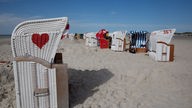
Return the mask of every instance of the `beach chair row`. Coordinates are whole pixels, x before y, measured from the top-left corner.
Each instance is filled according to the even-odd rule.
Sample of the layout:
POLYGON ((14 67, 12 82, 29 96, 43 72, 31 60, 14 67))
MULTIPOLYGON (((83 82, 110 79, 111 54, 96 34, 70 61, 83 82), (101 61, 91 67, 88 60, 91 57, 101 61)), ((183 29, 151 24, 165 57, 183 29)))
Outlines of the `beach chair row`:
MULTIPOLYGON (((147 32, 142 32, 140 33, 136 32, 132 32, 128 33, 127 31, 114 31, 116 32, 105 34, 103 33, 104 36, 97 37, 96 35, 99 34, 93 32, 85 34, 85 44, 86 46, 95 47, 99 46, 101 49, 108 48, 109 48, 114 51, 126 51, 132 48, 141 48, 146 49, 146 44, 147 41, 146 36, 147 32), (105 36, 106 35, 108 36, 105 36)), ((145 51, 146 52, 148 50, 145 50, 145 51)))
POLYGON ((149 33, 145 31, 130 31, 130 33, 129 33, 126 31, 118 31, 111 33, 103 29, 97 33, 93 32, 85 34, 85 44, 86 46, 95 47, 99 47, 102 49, 109 48, 114 51, 128 51, 132 53, 144 53, 148 52, 149 56, 155 60, 158 61, 173 61, 174 59, 174 46, 175 45, 171 44, 171 40, 176 30, 177 29, 167 29, 154 31, 150 33, 149 33), (97 36, 100 32, 101 36, 99 37, 97 36), (101 33, 104 32, 103 34, 101 33))

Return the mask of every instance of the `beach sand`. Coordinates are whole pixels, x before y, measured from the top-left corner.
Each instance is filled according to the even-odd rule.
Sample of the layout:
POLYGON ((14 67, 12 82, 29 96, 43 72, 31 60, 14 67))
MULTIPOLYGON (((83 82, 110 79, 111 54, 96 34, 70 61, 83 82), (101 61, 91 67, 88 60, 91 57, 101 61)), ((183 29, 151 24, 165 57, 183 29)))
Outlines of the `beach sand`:
MULTIPOLYGON (((100 49, 97 47, 87 47, 84 40, 72 40, 66 39, 62 40, 59 46, 58 51, 63 53, 63 62, 68 64, 69 82, 70 107, 73 108, 192 108, 192 55, 191 57, 192 49, 192 37, 173 37, 172 42, 175 46, 175 60, 172 62, 157 62, 152 59, 148 56, 143 53, 137 54, 132 54, 128 52, 115 52, 108 49, 100 49)), ((16 105, 15 100, 15 92, 13 75, 12 64, 12 56, 10 44, 10 38, 7 38, 7 42, 0 40, 0 61, 8 61, 8 62, 0 64, 0 108, 15 108, 16 105)))

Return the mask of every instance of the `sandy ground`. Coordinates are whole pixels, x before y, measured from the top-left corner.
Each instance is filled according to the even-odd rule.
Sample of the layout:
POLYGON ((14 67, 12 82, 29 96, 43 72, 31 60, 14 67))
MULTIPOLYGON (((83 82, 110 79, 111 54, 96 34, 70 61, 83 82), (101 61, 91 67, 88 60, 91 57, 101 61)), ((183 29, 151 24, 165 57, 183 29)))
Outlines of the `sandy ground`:
POLYGON ((2 38, 1 36, 0 41, 0 108, 15 108, 16 104, 15 97, 15 92, 14 79, 12 65, 12 55, 10 42, 10 38, 2 38))
MULTIPOLYGON (((182 38, 177 38, 173 37, 172 43, 175 44, 175 62, 157 62, 153 60, 148 56, 142 53, 140 54, 132 54, 128 52, 114 52, 108 49, 103 49, 86 47, 84 40, 73 40, 66 39, 61 41, 58 52, 63 52, 63 61, 68 64, 69 82, 70 107, 73 108, 192 108, 192 55, 191 57, 192 49, 192 38, 188 37, 182 38)), ((9 62, 0 64, 0 108, 15 108, 15 94, 13 74, 12 66, 11 59, 12 61, 12 56, 10 44, 10 39, 5 39, 4 41, 1 37, 0 42, 0 61, 11 61, 9 62)))

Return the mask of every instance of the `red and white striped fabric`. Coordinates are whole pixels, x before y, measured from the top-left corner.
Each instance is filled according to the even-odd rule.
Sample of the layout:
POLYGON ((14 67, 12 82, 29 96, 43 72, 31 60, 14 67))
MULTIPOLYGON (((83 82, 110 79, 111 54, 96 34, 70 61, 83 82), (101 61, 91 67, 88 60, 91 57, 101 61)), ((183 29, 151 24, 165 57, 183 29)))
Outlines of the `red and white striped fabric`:
POLYGON ((64 32, 61 38, 62 39, 66 38, 69 32, 70 27, 69 23, 68 23, 65 28, 64 32))

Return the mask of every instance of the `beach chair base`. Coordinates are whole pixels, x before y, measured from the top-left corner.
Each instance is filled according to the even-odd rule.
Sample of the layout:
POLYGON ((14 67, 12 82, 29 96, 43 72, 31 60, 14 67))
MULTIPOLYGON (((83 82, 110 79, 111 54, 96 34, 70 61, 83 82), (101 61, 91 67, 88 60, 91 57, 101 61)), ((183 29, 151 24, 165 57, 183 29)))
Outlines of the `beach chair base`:
POLYGON ((174 45, 172 44, 168 44, 164 42, 160 41, 156 43, 156 50, 157 48, 156 52, 149 52, 149 56, 157 61, 166 62, 170 62, 174 61, 174 45))
POLYGON ((145 48, 136 48, 136 53, 146 53, 147 51, 147 49, 145 48))
MULTIPOLYGON (((17 93, 16 92, 17 103, 17 107, 24 107, 28 106, 28 107, 29 108, 37 107, 40 108, 48 107, 63 108, 69 108, 69 100, 68 85, 68 81, 67 64, 63 64, 62 59, 62 55, 61 53, 57 53, 55 57, 55 62, 54 64, 50 64, 46 61, 33 57, 18 57, 14 58, 14 64, 18 64, 20 63, 24 64, 26 63, 30 65, 30 64, 34 66, 37 64, 41 64, 50 75, 47 76, 50 76, 44 79, 47 86, 46 88, 38 87, 37 85, 41 84, 37 80, 37 76, 38 76, 42 73, 37 71, 35 72, 30 70, 26 71, 27 72, 32 74, 32 76, 27 76, 27 78, 15 76, 16 81, 17 79, 16 85, 17 85, 16 89, 17 93), (30 99, 34 100, 33 102, 31 101, 26 101, 25 97, 23 96, 27 96, 28 94, 29 96, 27 100, 31 100, 30 99), (31 83, 25 83, 27 82, 31 82, 28 80, 32 78, 33 79, 31 83), (29 106, 28 105, 29 103, 33 105, 35 106, 29 106), (31 94, 32 92, 30 91, 33 91, 33 94, 31 94), (26 88, 22 87, 25 86, 26 86, 26 88), (22 83, 21 81, 22 78, 22 83)), ((16 76, 17 73, 18 75, 17 71, 14 71, 16 76)), ((13 69, 16 70, 16 68, 13 69)), ((26 73, 25 72, 21 72, 24 73, 26 73)))
POLYGON ((100 47, 101 49, 108 48, 109 48, 109 40, 105 39, 100 39, 100 47))

